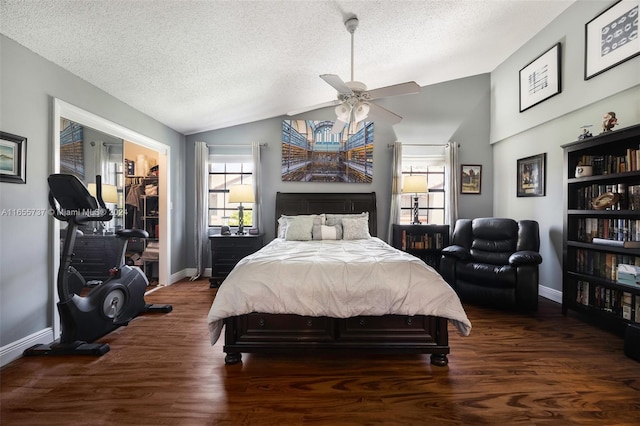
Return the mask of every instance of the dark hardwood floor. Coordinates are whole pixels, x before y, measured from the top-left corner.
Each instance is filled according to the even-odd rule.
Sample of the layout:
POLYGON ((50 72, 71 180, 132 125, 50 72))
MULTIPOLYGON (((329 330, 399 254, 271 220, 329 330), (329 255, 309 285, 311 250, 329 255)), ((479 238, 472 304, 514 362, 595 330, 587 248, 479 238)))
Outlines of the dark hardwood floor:
POLYGON ((21 358, 1 369, 1 425, 361 425, 365 424, 408 425, 485 424, 640 425, 640 363, 624 356, 622 339, 581 321, 573 315, 562 316, 559 305, 541 298, 540 312, 526 315, 465 305, 474 329, 469 337, 461 337, 451 325, 449 367, 430 366, 428 355, 393 356, 328 354, 297 356, 261 356, 245 354, 243 364, 225 367, 221 341, 211 347, 205 318, 215 294, 206 280, 181 282, 147 295, 147 302, 174 304, 171 314, 152 314, 136 318, 128 327, 118 329, 101 340, 111 345, 111 351, 102 357, 49 357, 21 358))

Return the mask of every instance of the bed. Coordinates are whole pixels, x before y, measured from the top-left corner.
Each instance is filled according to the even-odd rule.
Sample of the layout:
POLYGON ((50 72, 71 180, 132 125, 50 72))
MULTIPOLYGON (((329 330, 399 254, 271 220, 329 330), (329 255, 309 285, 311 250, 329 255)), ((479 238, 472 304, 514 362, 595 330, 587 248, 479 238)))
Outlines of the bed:
POLYGON ((392 247, 377 237, 376 193, 278 193, 276 197, 276 238, 257 252, 242 259, 227 277, 218 290, 208 316, 208 324, 212 346, 224 335, 225 364, 234 364, 241 361, 243 353, 295 353, 313 351, 358 351, 399 354, 428 353, 433 365, 447 366, 450 349, 448 342, 448 326, 449 320, 463 336, 470 333, 471 325, 456 294, 435 270, 417 258, 392 247), (316 230, 321 229, 326 239, 303 241, 293 238, 293 227, 303 223, 307 233, 308 217, 312 217, 316 230), (343 239, 335 241, 329 225, 344 232, 343 239), (368 234, 368 239, 354 236, 353 229, 368 234))

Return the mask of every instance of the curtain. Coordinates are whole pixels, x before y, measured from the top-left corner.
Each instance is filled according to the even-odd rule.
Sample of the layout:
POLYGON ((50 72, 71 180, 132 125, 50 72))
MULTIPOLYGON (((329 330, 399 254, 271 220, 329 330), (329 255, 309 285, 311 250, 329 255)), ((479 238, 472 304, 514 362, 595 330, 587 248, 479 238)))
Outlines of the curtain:
POLYGON ((204 274, 205 262, 207 258, 208 240, 208 171, 207 166, 208 162, 209 150, 206 143, 197 141, 195 145, 195 213, 194 232, 196 268, 196 273, 189 279, 192 281, 196 280, 204 274))
POLYGON ((458 143, 454 142, 448 142, 445 148, 446 155, 445 178, 445 190, 448 195, 445 200, 445 224, 449 224, 451 233, 458 218, 458 195, 459 181, 458 172, 459 168, 458 151, 458 143))
POLYGON ((253 142, 252 145, 253 175, 253 186, 255 202, 253 208, 253 227, 263 232, 262 215, 261 188, 260 183, 262 179, 260 143, 257 142, 253 142))
POLYGON ((95 168, 93 176, 86 176, 88 182, 93 182, 96 174, 102 177, 102 184, 113 183, 108 180, 107 171, 107 163, 109 160, 109 149, 104 142, 100 141, 93 141, 89 144, 94 148, 94 162, 95 168))
POLYGON ((393 145, 392 168, 391 196, 389 218, 389 224, 387 234, 387 241, 391 244, 393 233, 393 223, 399 223, 400 206, 400 202, 402 183, 402 143, 397 141, 393 145))

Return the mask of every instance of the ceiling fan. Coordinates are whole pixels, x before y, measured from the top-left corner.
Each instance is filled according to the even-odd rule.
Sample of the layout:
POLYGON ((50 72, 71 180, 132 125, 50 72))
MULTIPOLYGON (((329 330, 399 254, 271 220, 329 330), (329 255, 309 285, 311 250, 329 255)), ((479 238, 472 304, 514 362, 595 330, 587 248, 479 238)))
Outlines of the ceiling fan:
POLYGON ((351 81, 345 83, 338 75, 330 74, 323 74, 319 77, 337 90, 337 99, 300 110, 289 112, 288 115, 294 115, 313 110, 332 106, 336 106, 335 110, 337 118, 332 129, 331 133, 341 133, 346 123, 361 121, 369 117, 376 118, 395 124, 401 121, 402 117, 370 101, 393 96, 413 94, 420 92, 420 86, 414 81, 368 90, 364 83, 354 80, 354 33, 359 23, 358 17, 354 16, 345 22, 346 29, 351 35, 351 81))

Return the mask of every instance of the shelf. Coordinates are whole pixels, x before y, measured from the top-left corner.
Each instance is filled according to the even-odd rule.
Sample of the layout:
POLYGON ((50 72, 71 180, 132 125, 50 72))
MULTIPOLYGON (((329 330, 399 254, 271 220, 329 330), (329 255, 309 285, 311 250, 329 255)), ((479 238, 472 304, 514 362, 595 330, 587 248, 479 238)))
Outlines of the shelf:
POLYGON ((571 271, 567 271, 568 275, 582 281, 587 281, 595 284, 599 284, 608 287, 614 288, 618 290, 634 292, 635 291, 640 291, 640 285, 634 285, 622 283, 608 279, 598 277, 578 272, 571 271))
POLYGON ((405 225, 393 224, 392 246, 415 256, 419 258, 429 265, 438 270, 439 267, 442 248, 449 246, 449 225, 405 225), (419 246, 424 245, 424 247, 419 246))
POLYGON ((573 247, 587 249, 597 251, 602 251, 614 253, 628 254, 631 255, 640 256, 640 249, 636 248, 629 248, 619 247, 602 244, 595 244, 586 242, 567 240, 565 244, 569 247, 573 247))
POLYGON ((564 217, 562 310, 565 314, 570 309, 583 314, 588 321, 610 330, 618 332, 631 323, 640 322, 640 285, 619 283, 616 279, 619 264, 640 265, 640 248, 627 248, 588 242, 592 237, 637 240, 640 221, 640 210, 622 209, 595 210, 570 207, 589 207, 593 199, 604 192, 621 192, 622 207, 630 206, 635 197, 629 197, 633 186, 640 186, 640 164, 636 164, 637 152, 640 148, 640 124, 591 138, 564 145, 564 171, 566 190, 564 217), (633 170, 623 172, 609 173, 577 178, 573 177, 577 164, 597 160, 597 170, 633 170), (588 299, 587 304, 581 302, 588 299))
POLYGON ((640 171, 627 171, 627 172, 598 175, 577 178, 573 177, 568 179, 567 183, 570 185, 575 184, 579 184, 592 182, 593 183, 604 183, 612 181, 618 181, 636 178, 640 178, 640 171))
POLYGON ((610 217, 624 217, 628 218, 632 217, 640 219, 640 211, 636 210, 600 210, 590 209, 586 210, 580 209, 570 209, 566 211, 568 215, 585 216, 590 216, 595 217, 599 216, 610 217))

